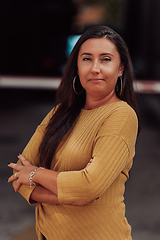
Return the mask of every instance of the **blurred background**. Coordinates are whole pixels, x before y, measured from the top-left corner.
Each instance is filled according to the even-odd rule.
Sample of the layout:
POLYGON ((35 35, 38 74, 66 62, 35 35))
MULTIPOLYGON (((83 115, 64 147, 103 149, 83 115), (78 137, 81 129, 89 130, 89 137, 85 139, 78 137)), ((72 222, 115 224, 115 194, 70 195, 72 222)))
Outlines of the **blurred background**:
POLYGON ((0 1, 0 164, 0 233, 0 240, 15 240, 36 239, 34 227, 34 207, 29 205, 18 193, 14 193, 11 185, 6 182, 12 172, 6 165, 11 161, 16 162, 18 153, 21 153, 38 125, 54 105, 55 92, 58 86, 69 54, 80 35, 88 28, 94 25, 104 24, 109 26, 118 32, 126 41, 132 58, 136 77, 134 85, 142 121, 142 130, 139 136, 136 147, 136 153, 130 179, 126 185, 126 214, 129 222, 132 226, 133 240, 160 240, 160 178, 159 174, 160 168, 160 0, 153 0, 34 0, 14 0, 0 1))

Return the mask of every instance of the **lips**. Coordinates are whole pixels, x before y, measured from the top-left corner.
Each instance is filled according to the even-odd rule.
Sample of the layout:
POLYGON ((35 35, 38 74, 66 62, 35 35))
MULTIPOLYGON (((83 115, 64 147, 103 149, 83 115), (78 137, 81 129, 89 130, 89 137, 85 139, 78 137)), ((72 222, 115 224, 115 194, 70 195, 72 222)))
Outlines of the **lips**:
POLYGON ((93 79, 89 79, 89 81, 97 83, 103 81, 104 81, 104 79, 96 78, 91 78, 93 79))

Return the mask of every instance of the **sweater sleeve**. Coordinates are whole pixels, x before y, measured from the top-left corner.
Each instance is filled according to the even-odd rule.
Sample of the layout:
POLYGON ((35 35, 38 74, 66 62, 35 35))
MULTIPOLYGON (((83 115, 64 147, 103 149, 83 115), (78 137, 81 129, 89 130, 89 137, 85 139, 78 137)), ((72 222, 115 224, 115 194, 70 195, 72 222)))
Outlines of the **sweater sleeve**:
MULTIPOLYGON (((37 128, 35 132, 25 148, 22 153, 22 154, 30 163, 34 165, 39 166, 39 159, 38 150, 41 143, 42 139, 44 135, 45 129, 49 121, 53 114, 53 109, 52 109, 37 128)), ((35 187, 35 186, 30 187, 30 186, 22 184, 19 189, 19 193, 27 200, 29 204, 35 204, 35 202, 30 199, 31 194, 33 191, 35 187)), ((17 180, 16 180, 14 181, 13 182, 13 188, 15 185, 17 180)), ((20 160, 16 163, 21 164, 20 160)))
POLYGON ((92 157, 93 157, 93 161, 89 166, 84 169, 80 171, 75 171, 61 172, 58 176, 57 182, 58 186, 58 196, 59 202, 72 201, 83 201, 96 199, 100 195, 109 188, 109 187, 126 166, 128 162, 130 155, 134 149, 136 140, 138 124, 137 123, 137 118, 135 113, 132 109, 130 110, 126 109, 122 113, 118 111, 112 113, 101 126, 94 141, 92 157))

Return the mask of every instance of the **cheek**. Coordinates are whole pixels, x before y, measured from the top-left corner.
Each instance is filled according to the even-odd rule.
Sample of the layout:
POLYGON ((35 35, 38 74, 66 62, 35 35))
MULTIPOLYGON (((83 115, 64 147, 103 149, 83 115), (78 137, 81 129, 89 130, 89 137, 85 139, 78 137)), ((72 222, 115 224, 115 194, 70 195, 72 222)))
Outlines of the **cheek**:
POLYGON ((105 69, 104 70, 105 75, 107 76, 108 74, 108 77, 112 77, 112 78, 117 80, 118 76, 120 72, 119 68, 114 66, 109 66, 111 67, 108 67, 105 69))
POLYGON ((117 71, 114 70, 116 69, 111 66, 106 66, 108 67, 104 67, 102 70, 103 75, 105 75, 107 79, 108 78, 115 78, 115 76, 117 72, 117 71))
POLYGON ((88 70, 85 66, 83 67, 79 67, 77 71, 77 75, 78 74, 80 79, 84 79, 86 76, 87 78, 88 70))
POLYGON ((85 77, 84 76, 84 72, 79 70, 77 70, 77 74, 79 77, 80 82, 83 87, 85 77))
POLYGON ((81 64, 78 63, 77 66, 77 75, 79 75, 79 78, 82 74, 83 73, 81 64))

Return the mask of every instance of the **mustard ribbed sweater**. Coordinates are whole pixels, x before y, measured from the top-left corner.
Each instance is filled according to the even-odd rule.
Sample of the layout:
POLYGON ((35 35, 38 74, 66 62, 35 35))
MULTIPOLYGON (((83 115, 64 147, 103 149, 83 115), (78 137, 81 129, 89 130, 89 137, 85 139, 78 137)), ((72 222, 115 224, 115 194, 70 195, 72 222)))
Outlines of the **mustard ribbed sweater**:
MULTIPOLYGON (((125 187, 124 185, 129 176, 128 173, 132 165, 132 161, 135 153, 135 145, 137 134, 138 123, 136 115, 132 108, 125 102, 121 101, 116 103, 112 103, 92 110, 81 110, 79 118, 73 130, 56 154, 54 158, 54 167, 52 163, 51 170, 60 171, 57 182, 58 186, 58 196, 59 202, 92 200, 88 205, 82 206, 63 205, 65 204, 56 205, 37 203, 36 210, 36 217, 37 233, 40 240, 42 239, 41 233, 46 236, 47 240, 131 240, 131 228, 125 217, 124 191, 125 187), (85 167, 92 157, 94 161, 87 167, 85 167)), ((53 114, 52 110, 38 128, 23 152, 24 157, 38 166, 38 148, 42 139, 46 125, 53 114)), ((34 188, 22 184, 19 191, 29 202, 30 195, 34 188)))

